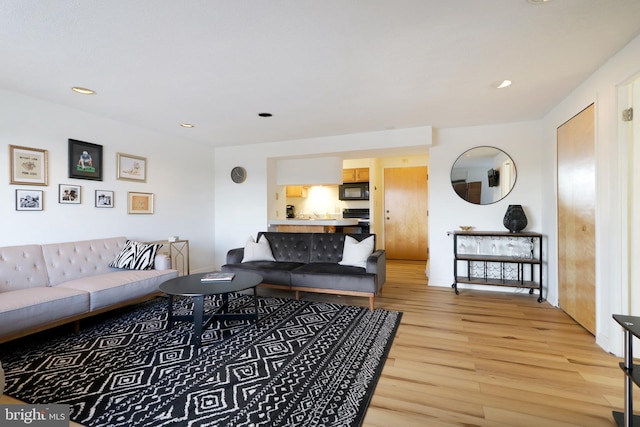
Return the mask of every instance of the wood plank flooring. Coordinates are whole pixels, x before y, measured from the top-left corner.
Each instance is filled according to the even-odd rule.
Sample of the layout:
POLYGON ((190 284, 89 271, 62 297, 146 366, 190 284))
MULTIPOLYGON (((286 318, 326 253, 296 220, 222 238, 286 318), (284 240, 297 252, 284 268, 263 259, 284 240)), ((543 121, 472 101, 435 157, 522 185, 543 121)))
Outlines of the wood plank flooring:
POLYGON ((388 266, 388 281, 376 303, 377 307, 404 312, 403 319, 367 414, 364 426, 558 426, 616 426, 610 413, 613 409, 622 410, 624 402, 624 376, 618 365, 619 359, 596 346, 594 337, 564 313, 545 302, 538 304, 535 295, 462 290, 457 297, 450 288, 428 287, 423 273, 424 263, 392 262, 388 266))
MULTIPOLYGON (((622 410, 624 402, 624 377, 618 365, 619 359, 605 352, 595 344, 594 337, 561 311, 545 302, 538 304, 535 295, 465 290, 456 296, 452 289, 429 287, 424 272, 424 262, 388 261, 387 271, 388 279, 380 296, 376 298, 376 307, 404 312, 403 318, 365 419, 363 427, 428 426, 566 427, 571 426, 589 427, 614 426, 611 410, 622 410)), ((367 298, 334 296, 321 294, 305 294, 304 299, 328 301, 367 306, 367 298)), ((3 395, 0 403, 14 403, 13 399, 3 395)), ((269 289, 260 289, 259 294, 283 292, 269 289)), ((640 408, 640 400, 636 399, 635 406, 640 408)))

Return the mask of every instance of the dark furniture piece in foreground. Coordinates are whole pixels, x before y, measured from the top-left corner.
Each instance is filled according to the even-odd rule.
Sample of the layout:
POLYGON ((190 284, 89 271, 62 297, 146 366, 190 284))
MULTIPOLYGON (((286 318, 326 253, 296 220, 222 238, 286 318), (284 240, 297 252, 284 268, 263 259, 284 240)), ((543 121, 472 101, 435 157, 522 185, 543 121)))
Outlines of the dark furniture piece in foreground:
POLYGON ((206 273, 194 274, 175 278, 162 283, 159 287, 160 291, 165 292, 168 296, 168 317, 167 328, 172 329, 174 320, 181 320, 194 321, 194 347, 196 355, 200 347, 202 331, 208 327, 213 321, 236 320, 245 320, 252 321, 257 324, 258 320, 258 312, 256 292, 255 287, 262 282, 262 276, 249 272, 238 272, 231 281, 221 281, 202 283, 201 279, 206 273), (228 311, 228 299, 229 293, 243 291, 249 289, 253 289, 254 313, 232 313, 228 311), (193 310, 191 315, 173 315, 173 298, 178 295, 192 297, 193 301, 193 310), (208 295, 222 295, 222 304, 215 313, 204 314, 204 298, 208 295))
POLYGON ((624 413, 613 410, 613 416, 617 426, 622 427, 640 426, 640 416, 633 415, 633 383, 640 386, 640 365, 633 365, 633 340, 634 336, 640 338, 640 317, 628 316, 624 315, 614 314, 613 317, 624 329, 625 341, 624 362, 620 363, 621 368, 625 374, 625 406, 624 413))
POLYGON ((260 274, 263 278, 262 286, 295 291, 298 300, 300 292, 312 292, 369 297, 369 307, 372 312, 375 306, 375 295, 380 292, 386 280, 386 253, 383 249, 376 250, 366 259, 366 268, 338 264, 342 259, 344 244, 346 236, 351 236, 359 242, 375 234, 315 233, 295 233, 259 232, 256 241, 263 236, 268 240, 275 261, 255 261, 243 262, 244 248, 231 249, 227 254, 227 263, 220 269, 235 272, 250 271, 260 274))

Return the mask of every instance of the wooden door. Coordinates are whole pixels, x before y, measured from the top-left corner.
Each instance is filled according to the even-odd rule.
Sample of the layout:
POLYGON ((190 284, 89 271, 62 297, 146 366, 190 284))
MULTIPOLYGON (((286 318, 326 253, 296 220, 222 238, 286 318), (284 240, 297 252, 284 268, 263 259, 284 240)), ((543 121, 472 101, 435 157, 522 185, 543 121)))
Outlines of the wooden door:
POLYGON ((557 129, 558 163, 558 254, 559 306, 587 330, 595 335, 595 147, 594 124, 594 106, 593 104, 557 129))
POLYGON ((428 260, 428 246, 427 223, 428 216, 427 167, 387 168, 384 172, 384 208, 385 246, 387 259, 420 260, 428 260))
POLYGON ((481 204, 482 192, 482 183, 479 181, 475 181, 467 184, 467 197, 464 199, 470 202, 476 204, 481 204))

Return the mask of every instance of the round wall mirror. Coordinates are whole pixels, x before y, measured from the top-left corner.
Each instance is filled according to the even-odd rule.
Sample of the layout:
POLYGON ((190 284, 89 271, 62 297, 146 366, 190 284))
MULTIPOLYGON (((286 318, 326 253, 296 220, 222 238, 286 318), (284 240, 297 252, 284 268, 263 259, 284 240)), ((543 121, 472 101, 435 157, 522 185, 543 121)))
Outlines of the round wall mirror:
POLYGON ((454 191, 462 198, 471 203, 482 205, 494 203, 506 197, 514 187, 516 179, 516 170, 514 162, 508 154, 498 148, 487 146, 481 146, 467 150, 456 159, 451 170, 451 181, 454 191))

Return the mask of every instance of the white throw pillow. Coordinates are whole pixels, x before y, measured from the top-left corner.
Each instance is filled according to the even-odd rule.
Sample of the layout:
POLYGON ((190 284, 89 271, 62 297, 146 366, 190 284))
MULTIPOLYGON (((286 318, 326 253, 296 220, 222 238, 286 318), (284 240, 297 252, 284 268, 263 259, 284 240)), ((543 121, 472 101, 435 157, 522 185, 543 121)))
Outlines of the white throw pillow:
POLYGON ((248 240, 245 246, 244 251, 244 256, 242 262, 257 261, 276 261, 272 253, 268 240, 262 235, 257 243, 255 241, 252 236, 248 240))
POLYGON ((350 236, 346 236, 345 239, 342 259, 338 264, 342 265, 366 268, 366 263, 369 256, 373 253, 374 247, 374 236, 371 236, 359 242, 354 238, 350 236))

